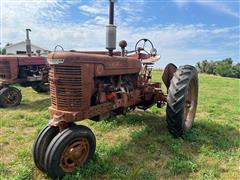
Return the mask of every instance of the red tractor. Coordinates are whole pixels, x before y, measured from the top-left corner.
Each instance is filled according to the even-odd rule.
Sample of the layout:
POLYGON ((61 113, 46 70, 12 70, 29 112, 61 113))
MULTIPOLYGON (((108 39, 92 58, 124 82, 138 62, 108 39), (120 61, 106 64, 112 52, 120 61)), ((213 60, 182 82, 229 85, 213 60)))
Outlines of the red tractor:
POLYGON ((0 55, 0 107, 11 107, 16 106, 20 104, 22 98, 21 91, 11 85, 15 84, 19 84, 25 87, 30 86, 36 91, 40 93, 49 91, 48 82, 48 73, 49 67, 47 63, 47 58, 39 55, 33 55, 31 51, 31 45, 29 37, 29 33, 30 29, 27 29, 26 49, 27 55, 0 55))
POLYGON ((53 52, 48 55, 48 61, 51 68, 49 74, 51 105, 49 109, 51 120, 49 124, 40 132, 35 141, 33 147, 33 158, 36 165, 40 170, 46 173, 53 178, 63 177, 67 173, 73 172, 78 166, 82 165, 92 158, 94 154, 96 146, 96 140, 92 131, 86 126, 76 124, 73 122, 89 119, 97 121, 128 112, 137 108, 145 110, 156 104, 160 108, 167 103, 166 114, 168 128, 171 134, 176 137, 182 136, 186 132, 191 129, 196 112, 198 95, 198 77, 196 69, 188 64, 177 69, 175 65, 169 64, 166 68, 163 75, 163 81, 169 90, 167 96, 162 92, 160 83, 155 82, 151 82, 151 75, 153 63, 160 58, 151 41, 147 39, 142 39, 138 41, 133 51, 127 53, 125 49, 127 42, 123 40, 119 44, 122 50, 121 52, 114 52, 116 44, 116 26, 113 25, 113 19, 114 1, 110 0, 110 22, 107 28, 107 40, 106 40, 108 52, 53 52), (145 49, 147 42, 151 46, 150 50, 145 49), (138 45, 142 42, 143 46, 138 45))

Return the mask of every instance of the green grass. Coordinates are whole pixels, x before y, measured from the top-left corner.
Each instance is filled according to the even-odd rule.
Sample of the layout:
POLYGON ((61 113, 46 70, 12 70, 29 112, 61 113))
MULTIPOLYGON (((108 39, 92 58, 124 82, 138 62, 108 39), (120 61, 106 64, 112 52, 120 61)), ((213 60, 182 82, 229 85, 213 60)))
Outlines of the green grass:
MULTIPOLYGON (((80 168, 73 174, 67 176, 63 179, 144 179, 148 180, 161 179, 239 179, 240 168, 240 80, 199 74, 199 95, 198 110, 193 129, 181 139, 174 139, 167 131, 165 119, 165 108, 159 109, 155 106, 145 112, 140 110, 130 113, 125 116, 119 116, 110 120, 98 122, 94 122, 87 120, 80 123, 90 127, 96 135, 97 143, 96 153, 93 160, 84 166, 80 168)), ((1 147, 0 152, 0 170, 1 174, 0 179, 48 179, 46 175, 42 174, 34 165, 32 158, 32 146, 34 139, 37 134, 48 122, 49 118, 47 110, 50 103, 49 98, 47 94, 39 94, 35 92, 30 88, 21 88, 23 95, 23 100, 21 105, 17 107, 8 109, 0 109, 1 134, 0 143, 1 147)), ((159 72, 154 72, 154 81, 160 81, 161 77, 159 72)))

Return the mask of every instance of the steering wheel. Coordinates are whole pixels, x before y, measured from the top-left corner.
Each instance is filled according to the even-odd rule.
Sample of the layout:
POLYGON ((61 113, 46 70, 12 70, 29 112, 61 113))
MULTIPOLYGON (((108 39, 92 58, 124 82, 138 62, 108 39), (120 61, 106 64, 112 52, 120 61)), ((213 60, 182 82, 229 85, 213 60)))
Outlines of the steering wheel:
POLYGON ((143 51, 152 56, 153 56, 157 55, 157 51, 154 47, 152 42, 148 39, 141 39, 136 43, 135 47, 135 51, 136 53, 142 51, 143 51), (150 52, 146 50, 145 51, 145 47, 146 43, 149 43, 151 47, 151 48, 150 52), (137 46, 143 41, 143 46, 141 47, 137 46))

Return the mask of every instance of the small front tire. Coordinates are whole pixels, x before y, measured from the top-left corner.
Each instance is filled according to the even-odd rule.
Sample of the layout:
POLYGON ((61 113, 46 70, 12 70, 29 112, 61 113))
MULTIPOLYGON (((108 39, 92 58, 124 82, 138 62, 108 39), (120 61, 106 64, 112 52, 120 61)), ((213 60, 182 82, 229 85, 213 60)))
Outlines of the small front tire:
POLYGON ((79 125, 77 126, 70 127, 64 130, 55 137, 51 142, 48 147, 45 155, 45 159, 44 163, 47 174, 52 178, 59 178, 63 177, 66 173, 70 173, 74 171, 78 166, 82 165, 93 157, 96 147, 96 140, 94 135, 92 131, 85 126, 79 125))
POLYGON ((45 93, 49 92, 49 85, 46 83, 41 82, 37 82, 32 84, 32 89, 39 93, 45 93))
POLYGON ((59 132, 59 127, 47 126, 41 130, 36 138, 36 139, 33 145, 33 158, 34 162, 38 169, 39 169, 44 172, 45 171, 44 164, 44 159, 46 151, 48 146, 52 140, 59 132))

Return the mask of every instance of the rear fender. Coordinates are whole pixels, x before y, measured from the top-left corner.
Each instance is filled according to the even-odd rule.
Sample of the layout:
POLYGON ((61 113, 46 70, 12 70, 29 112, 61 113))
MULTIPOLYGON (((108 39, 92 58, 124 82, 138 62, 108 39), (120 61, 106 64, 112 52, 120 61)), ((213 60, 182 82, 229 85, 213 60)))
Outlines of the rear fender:
POLYGON ((170 63, 165 67, 162 77, 162 79, 164 83, 167 88, 168 90, 171 82, 171 78, 172 80, 173 76, 177 69, 176 65, 175 65, 171 63, 170 63))

